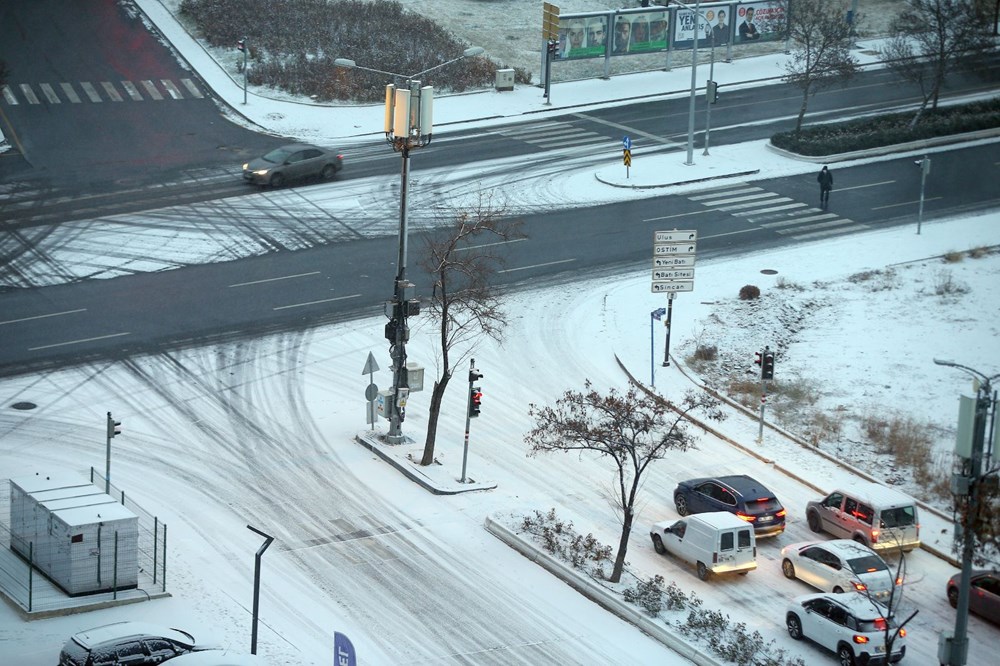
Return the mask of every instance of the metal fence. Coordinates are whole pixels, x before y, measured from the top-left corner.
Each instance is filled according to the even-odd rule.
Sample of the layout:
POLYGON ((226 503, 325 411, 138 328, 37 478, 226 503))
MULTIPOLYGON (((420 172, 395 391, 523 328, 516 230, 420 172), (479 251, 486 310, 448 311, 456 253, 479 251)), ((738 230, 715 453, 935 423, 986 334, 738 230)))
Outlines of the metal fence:
MULTIPOLYGON (((23 508, 17 504, 20 495, 8 479, 0 479, 0 591, 27 614, 88 601, 112 601, 129 596, 166 593, 167 569, 167 526, 126 496, 125 492, 111 485, 109 494, 115 502, 107 502, 108 510, 104 515, 112 515, 119 504, 136 518, 125 521, 110 520, 93 527, 93 533, 68 535, 62 539, 27 539, 18 514, 23 508)), ((104 478, 91 467, 90 480, 98 493, 104 493, 104 478)))

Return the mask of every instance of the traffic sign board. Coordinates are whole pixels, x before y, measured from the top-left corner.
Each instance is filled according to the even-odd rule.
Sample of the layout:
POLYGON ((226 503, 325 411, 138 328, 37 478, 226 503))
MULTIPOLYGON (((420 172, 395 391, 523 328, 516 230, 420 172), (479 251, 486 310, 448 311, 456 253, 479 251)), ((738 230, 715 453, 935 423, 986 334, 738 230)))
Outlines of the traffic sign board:
POLYGON ((651 289, 652 293, 664 293, 691 292, 694 288, 694 281, 653 281, 651 289))
POLYGON ((653 281, 682 280, 694 280, 694 268, 686 269, 653 269, 652 276, 653 281))
POLYGON ((625 135, 627 136, 624 136, 622 141, 623 145, 624 150, 630 150, 632 146, 632 142, 629 136, 625 135))
POLYGON ((668 268, 691 267, 695 265, 696 255, 676 255, 672 256, 655 256, 653 264, 654 268, 668 268))
POLYGON ((696 243, 692 242, 685 242, 681 243, 654 243, 654 256, 675 255, 694 254, 696 251, 696 243))
POLYGON ((654 243, 687 242, 694 242, 697 238, 697 230, 674 230, 672 231, 658 231, 654 232, 654 243))
POLYGON ((631 152, 629 149, 625 149, 623 152, 624 165, 627 167, 631 166, 631 152))

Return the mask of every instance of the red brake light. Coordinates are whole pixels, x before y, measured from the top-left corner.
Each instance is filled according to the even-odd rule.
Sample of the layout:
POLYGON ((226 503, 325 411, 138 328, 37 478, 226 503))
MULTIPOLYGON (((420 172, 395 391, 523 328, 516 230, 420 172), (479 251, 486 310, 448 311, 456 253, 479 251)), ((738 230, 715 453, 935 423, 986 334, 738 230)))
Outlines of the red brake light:
POLYGON ((745 514, 738 511, 735 515, 739 518, 747 522, 753 522, 756 520, 756 516, 745 514))
POLYGON ((786 510, 782 509, 776 513, 777 518, 778 517, 782 517, 786 516, 787 512, 786 510))
POLYGON ((905 637, 907 634, 905 628, 901 628, 899 631, 899 636, 901 637, 905 637))
POLYGON ((876 629, 883 632, 886 628, 886 620, 880 617, 874 620, 873 624, 876 629))
POLYGON ((857 582, 852 582, 853 587, 858 591, 865 591, 867 588, 863 583, 857 582))
POLYGON ((869 637, 862 635, 854 635, 853 638, 854 643, 861 644, 865 644, 869 642, 869 637))
POLYGON ((878 539, 879 534, 879 530, 875 529, 874 529, 872 530, 871 531, 871 541, 872 543, 876 543, 878 539))

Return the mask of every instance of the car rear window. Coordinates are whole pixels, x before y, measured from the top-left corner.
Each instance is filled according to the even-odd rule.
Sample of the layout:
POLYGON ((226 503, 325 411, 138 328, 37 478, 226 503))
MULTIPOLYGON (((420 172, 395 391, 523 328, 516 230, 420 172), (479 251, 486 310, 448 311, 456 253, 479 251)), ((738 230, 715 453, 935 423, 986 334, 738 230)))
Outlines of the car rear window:
POLYGON ((775 496, 768 498, 763 498, 752 500, 748 500, 746 503, 746 510, 752 514, 759 514, 779 510, 782 508, 780 503, 775 496))
POLYGON ((915 511, 913 506, 904 506, 881 511, 881 522, 883 528, 907 527, 915 524, 915 511))
POLYGON ((73 640, 69 640, 64 646, 60 658, 60 664, 73 664, 79 666, 83 666, 86 662, 89 655, 89 650, 84 648, 73 640))
POLYGON ((881 558, 871 555, 864 556, 848 560, 848 564, 853 572, 858 575, 865 573, 888 570, 888 568, 881 558))

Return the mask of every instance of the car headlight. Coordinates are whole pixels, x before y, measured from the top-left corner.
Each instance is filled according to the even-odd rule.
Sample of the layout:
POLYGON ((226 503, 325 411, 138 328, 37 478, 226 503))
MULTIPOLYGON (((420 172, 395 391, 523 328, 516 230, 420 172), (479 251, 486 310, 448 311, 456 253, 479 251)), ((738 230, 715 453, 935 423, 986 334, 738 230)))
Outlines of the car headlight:
POLYGON ((256 175, 263 176, 268 174, 269 170, 267 169, 260 169, 253 172, 256 175))
POLYGON ((249 163, 244 163, 242 167, 242 168, 244 171, 248 170, 249 166, 249 163))

